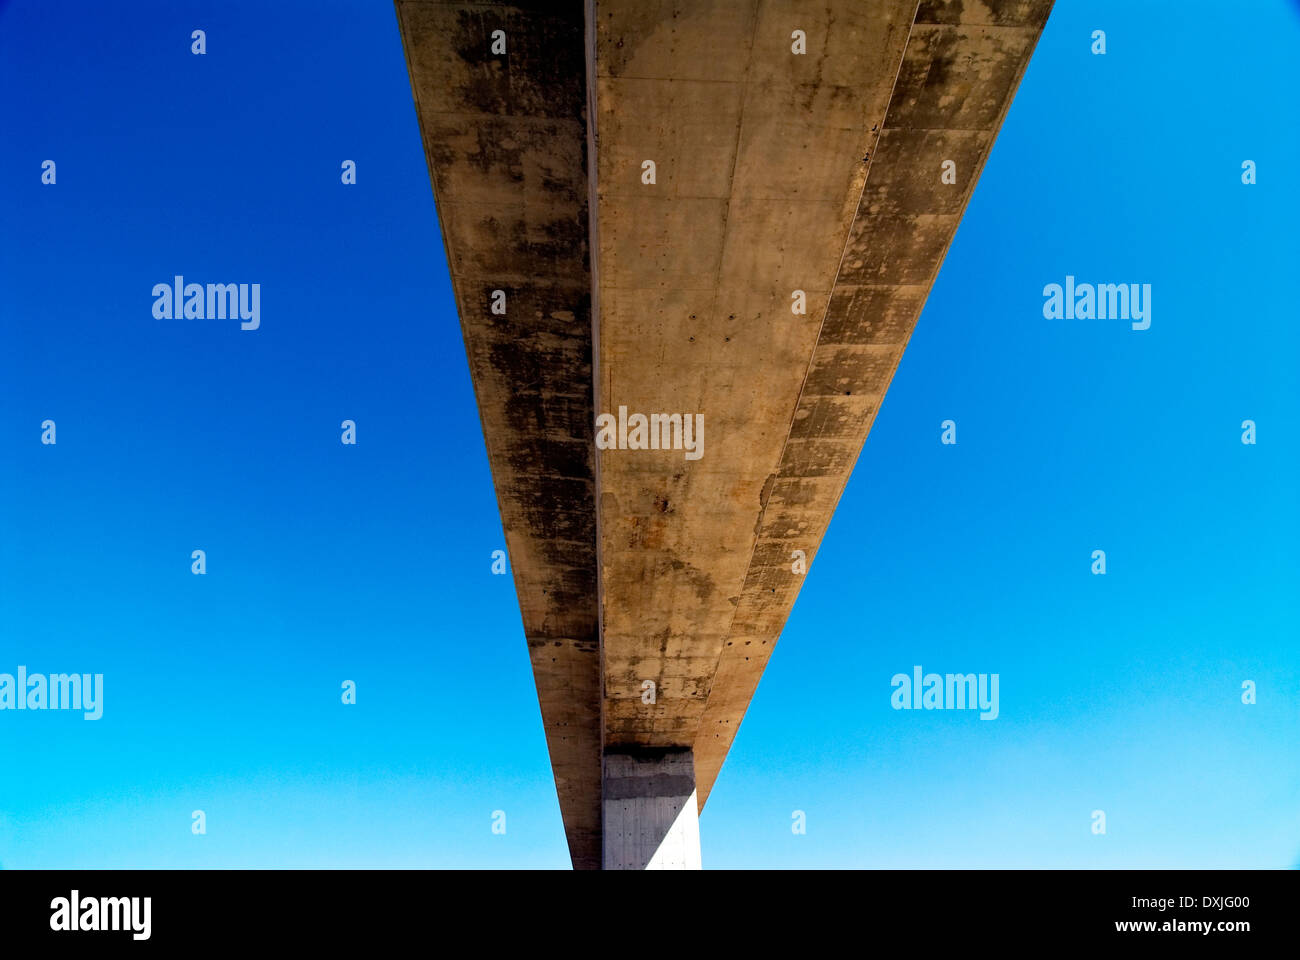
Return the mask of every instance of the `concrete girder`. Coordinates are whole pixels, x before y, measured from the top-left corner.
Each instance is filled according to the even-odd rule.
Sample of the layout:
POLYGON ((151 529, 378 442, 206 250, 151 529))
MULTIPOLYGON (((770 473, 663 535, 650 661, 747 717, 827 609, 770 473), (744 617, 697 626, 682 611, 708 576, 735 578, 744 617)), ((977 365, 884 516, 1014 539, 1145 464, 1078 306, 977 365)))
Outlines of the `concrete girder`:
POLYGON ((578 868, 602 865, 602 816, 609 818, 610 757, 690 756, 693 793, 702 809, 803 581, 790 567, 794 549, 813 560, 1050 11, 1052 0, 827 0, 592 0, 570 3, 397 0, 397 11, 573 862, 578 868), (704 414, 704 456, 691 461, 679 450, 595 450, 594 418, 621 408, 640 413, 704 414), (507 315, 491 314, 489 295, 507 292, 507 315), (643 181, 646 160, 655 163, 654 183, 643 181), (507 52, 491 52, 499 29, 507 52), (807 312, 791 311, 797 290, 807 312))

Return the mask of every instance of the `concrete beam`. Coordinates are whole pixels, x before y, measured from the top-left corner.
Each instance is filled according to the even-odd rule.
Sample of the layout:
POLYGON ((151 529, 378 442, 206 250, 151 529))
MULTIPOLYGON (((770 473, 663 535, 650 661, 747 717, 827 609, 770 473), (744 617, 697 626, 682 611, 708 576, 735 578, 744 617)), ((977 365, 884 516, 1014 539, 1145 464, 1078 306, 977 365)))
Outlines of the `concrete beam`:
POLYGON ((603 869, 698 869, 702 867, 693 756, 691 749, 665 749, 642 748, 607 752, 604 758, 603 781, 603 869))
POLYGON ((812 563, 1050 11, 1049 0, 627 0, 397 0, 397 11, 574 866, 699 864, 695 807, 708 796, 805 578, 791 563, 796 550, 812 563), (682 450, 595 449, 596 414, 704 415, 703 457, 685 458, 682 450), (495 291, 505 292, 507 309, 494 313, 495 291))
POLYGON ((800 4, 726 0, 594 0, 589 15, 595 62, 593 123, 596 139, 593 218, 597 247, 596 411, 703 415, 703 457, 687 461, 680 450, 601 450, 597 455, 605 745, 695 746, 714 689, 717 669, 737 634, 733 626, 752 566, 763 511, 783 455, 824 312, 869 170, 864 157, 873 151, 913 22, 917 0, 800 4), (807 35, 807 53, 791 51, 795 27, 807 35), (807 301, 805 312, 792 312, 796 290, 807 301), (642 699, 646 682, 654 683, 654 702, 642 699), (655 181, 646 183, 646 162, 655 163, 655 181))
POLYGON ((593 456, 591 280, 587 239, 585 28, 583 4, 433 2, 398 0, 396 7, 449 268, 522 617, 564 825, 574 867, 600 867, 601 718, 593 456), (503 31, 506 53, 493 54, 494 32, 503 31))
POLYGON ((834 277, 805 365, 805 374, 758 510, 744 580, 721 652, 713 666, 711 684, 694 743, 701 803, 706 801, 805 578, 792 573, 792 551, 803 550, 810 566, 868 435, 1052 7, 1052 0, 928 0, 919 6, 895 72, 878 138, 864 163, 861 197, 840 251, 834 277), (946 160, 952 162, 950 183, 942 177, 946 160))

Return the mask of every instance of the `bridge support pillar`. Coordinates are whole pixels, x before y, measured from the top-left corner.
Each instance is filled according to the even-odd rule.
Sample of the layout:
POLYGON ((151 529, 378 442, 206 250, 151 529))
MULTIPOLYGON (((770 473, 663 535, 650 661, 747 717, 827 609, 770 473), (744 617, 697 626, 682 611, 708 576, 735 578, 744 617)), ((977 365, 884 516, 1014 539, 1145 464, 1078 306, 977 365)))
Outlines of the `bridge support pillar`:
POLYGON ((689 748, 663 748, 631 747, 626 749, 608 748, 603 758, 603 869, 701 869, 701 857, 693 751, 689 748))

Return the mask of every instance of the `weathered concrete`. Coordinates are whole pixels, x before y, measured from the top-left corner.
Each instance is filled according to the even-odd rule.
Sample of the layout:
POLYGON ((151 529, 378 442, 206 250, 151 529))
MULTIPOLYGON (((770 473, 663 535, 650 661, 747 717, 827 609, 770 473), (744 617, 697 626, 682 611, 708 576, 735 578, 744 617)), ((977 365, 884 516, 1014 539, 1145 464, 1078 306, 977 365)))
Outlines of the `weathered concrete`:
POLYGON ((699 805, 709 793, 804 579, 791 568, 794 550, 814 557, 1050 10, 1051 0, 826 0, 589 0, 582 5, 398 0, 398 12, 539 693, 570 848, 577 867, 601 863, 602 758, 668 748, 690 752, 699 805), (703 457, 689 460, 681 450, 593 449, 592 419, 622 406, 632 413, 703 414, 703 457), (508 287, 508 316, 489 314, 487 291, 508 287), (506 31, 506 54, 488 53, 495 29, 506 31), (791 52, 794 30, 805 35, 806 54, 791 52), (806 299, 806 313, 791 312, 796 290, 806 299), (955 183, 942 180, 944 162, 952 160, 955 183), (646 160, 655 163, 655 182, 643 181, 646 160))
POLYGON ((595 6, 598 263, 597 411, 704 413, 703 458, 689 463, 680 451, 605 450, 598 454, 606 744, 694 745, 750 568, 762 506, 780 458, 867 170, 862 158, 874 144, 911 23, 915 0, 845 4, 793 16, 787 5, 731 0, 686 4, 600 0, 595 6), (790 34, 796 25, 813 38, 811 53, 792 56, 790 34), (790 309, 794 290, 805 290, 811 308, 797 317, 790 309), (657 183, 642 183, 642 163, 655 162, 657 183), (642 703, 647 679, 658 688, 654 705, 642 703))
POLYGON ((698 869, 702 867, 693 756, 689 748, 634 748, 629 751, 608 751, 604 758, 603 799, 603 868, 608 869, 698 869))
POLYGON ((757 517, 751 555, 694 743, 701 804, 706 800, 804 579, 792 573, 792 551, 804 550, 810 565, 871 427, 1052 6, 1051 0, 951 0, 920 3, 892 91, 878 142, 870 153, 863 192, 838 263, 838 269, 785 436, 757 517), (941 182, 943 161, 955 162, 956 184, 941 182))
POLYGON ((584 20, 581 4, 477 4, 399 1, 396 5, 431 178, 508 548, 571 856, 576 867, 599 867, 601 757, 599 650, 596 592, 590 283, 587 242, 586 107, 584 20), (508 54, 490 55, 491 32, 505 30, 508 54), (492 290, 506 291, 506 315, 491 313, 492 290))

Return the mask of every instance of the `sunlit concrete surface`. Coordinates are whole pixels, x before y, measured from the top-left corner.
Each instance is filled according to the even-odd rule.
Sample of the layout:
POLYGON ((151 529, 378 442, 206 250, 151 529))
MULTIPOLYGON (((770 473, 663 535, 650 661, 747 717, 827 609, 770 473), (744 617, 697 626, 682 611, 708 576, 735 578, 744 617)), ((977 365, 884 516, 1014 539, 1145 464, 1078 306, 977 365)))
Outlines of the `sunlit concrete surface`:
MULTIPOLYGON (((805 577, 794 569, 798 550, 811 565, 1052 6, 1050 0, 828 0, 590 0, 586 3, 480 3, 397 0, 397 12, 573 862, 585 868, 636 864, 627 843, 601 843, 611 824, 609 757, 667 750, 692 759, 691 794, 703 808, 805 577), (595 417, 630 411, 704 417, 700 452, 595 448, 595 417)), ((681 822, 661 805, 639 816, 671 835, 681 822)))
POLYGON ((698 869, 702 866, 693 758, 690 749, 635 748, 627 752, 611 750, 604 757, 603 804, 603 868, 608 869, 698 869))

